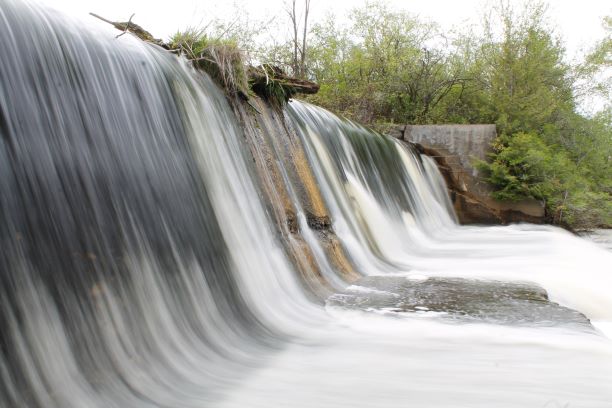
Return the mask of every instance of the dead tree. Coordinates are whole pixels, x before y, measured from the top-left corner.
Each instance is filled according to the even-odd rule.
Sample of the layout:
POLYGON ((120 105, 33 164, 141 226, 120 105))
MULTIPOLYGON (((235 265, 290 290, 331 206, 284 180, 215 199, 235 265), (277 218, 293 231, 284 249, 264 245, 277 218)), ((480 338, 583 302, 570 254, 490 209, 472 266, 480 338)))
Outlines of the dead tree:
POLYGON ((287 12, 292 26, 292 41, 293 51, 291 68, 295 77, 302 78, 306 77, 306 64, 307 44, 308 22, 310 6, 310 0, 304 0, 303 25, 302 36, 300 39, 300 18, 297 12, 296 0, 291 0, 290 7, 287 8, 287 12))

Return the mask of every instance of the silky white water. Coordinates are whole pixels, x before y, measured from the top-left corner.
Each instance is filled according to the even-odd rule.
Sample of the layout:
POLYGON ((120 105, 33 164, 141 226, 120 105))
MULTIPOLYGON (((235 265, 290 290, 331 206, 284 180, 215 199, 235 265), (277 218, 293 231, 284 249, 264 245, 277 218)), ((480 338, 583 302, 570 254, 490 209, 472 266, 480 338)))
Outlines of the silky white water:
MULTIPOLYGON (((366 277, 401 277, 408 282, 426 282, 436 276, 507 282, 532 282, 545 288, 554 301, 585 314, 600 331, 578 330, 552 321, 545 327, 518 326, 469 321, 450 323, 431 310, 409 313, 374 307, 352 309, 312 300, 271 221, 241 127, 224 94, 205 76, 174 55, 125 35, 115 40, 113 32, 95 31, 31 4, 7 0, 0 3, 0 30, 6 46, 0 52, 0 402, 1 407, 602 407, 612 407, 612 341, 603 334, 612 323, 612 252, 556 228, 540 226, 470 227, 457 225, 441 176, 433 163, 402 144, 345 121, 317 107, 293 100, 286 109, 286 121, 297 130, 331 218, 333 230, 356 271, 366 277)), ((342 293, 387 295, 384 291, 345 281, 335 270, 297 203, 300 234, 328 286, 342 293)))
POLYGON ((545 287, 557 301, 586 313, 591 319, 612 320, 612 299, 610 295, 612 263, 611 254, 558 228, 525 224, 506 227, 459 227, 448 213, 449 204, 445 200, 439 202, 441 181, 432 181, 416 160, 410 160, 408 148, 395 141, 386 139, 389 155, 399 157, 402 187, 380 194, 375 190, 385 185, 384 173, 373 165, 369 168, 354 160, 364 140, 373 139, 377 143, 380 138, 352 124, 344 122, 319 108, 302 104, 292 104, 293 112, 302 122, 303 133, 320 180, 328 197, 341 203, 342 207, 330 205, 336 223, 344 225, 338 231, 339 235, 351 244, 350 249, 358 253, 355 257, 362 260, 367 252, 369 257, 360 268, 368 274, 395 273, 473 277, 489 279, 534 281, 545 287), (424 199, 412 203, 414 195, 424 199), (328 163, 336 156, 339 163, 328 163))

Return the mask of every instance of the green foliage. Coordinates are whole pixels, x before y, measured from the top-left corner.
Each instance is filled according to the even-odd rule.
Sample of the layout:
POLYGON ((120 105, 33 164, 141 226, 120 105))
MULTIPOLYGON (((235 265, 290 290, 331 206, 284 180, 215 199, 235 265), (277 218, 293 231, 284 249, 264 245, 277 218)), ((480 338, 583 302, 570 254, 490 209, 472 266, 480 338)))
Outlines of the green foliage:
MULTIPOLYGON (((484 82, 489 90, 473 103, 480 104, 484 101, 490 112, 484 111, 484 117, 494 120, 502 134, 495 143, 491 163, 479 163, 496 189, 495 198, 516 200, 527 197, 544 200, 550 221, 576 229, 584 229, 612 225, 612 116, 609 110, 592 117, 585 117, 577 112, 571 69, 563 61, 564 50, 549 28, 545 27, 542 7, 537 5, 525 10, 519 18, 510 9, 501 10, 500 19, 504 22, 500 40, 484 42, 485 47, 480 49, 491 63, 484 71, 484 82)), ((487 39, 496 38, 489 33, 487 39)))
POLYGON ((175 33, 169 41, 169 45, 173 50, 177 50, 182 54, 186 55, 187 58, 191 59, 195 59, 204 52, 208 45, 208 36, 207 36, 204 28, 198 28, 190 27, 185 30, 175 33))
POLYGON ((211 77, 229 93, 248 95, 248 85, 244 57, 235 40, 231 39, 212 39, 206 34, 205 29, 198 29, 190 28, 184 31, 176 33, 170 40, 170 48, 187 57, 194 65, 208 73, 211 77))
POLYGON ((322 22, 314 25, 310 48, 308 71, 313 79, 321 85, 319 93, 310 99, 314 102, 337 111, 353 119, 367 123, 376 121, 428 123, 434 120, 434 108, 444 98, 450 95, 453 90, 461 88, 465 82, 460 65, 448 65, 449 57, 443 52, 425 44, 439 38, 436 25, 423 23, 408 13, 394 11, 384 2, 368 2, 364 7, 355 9, 351 14, 349 27, 339 26, 331 14, 322 22))
POLYGON ((587 97, 596 93, 609 100, 612 95, 612 16, 608 16, 603 19, 603 27, 606 32, 605 38, 597 42, 586 57, 584 62, 578 65, 576 71, 576 75, 579 85, 577 90, 580 97, 587 97))
POLYGON ((532 1, 517 9, 502 0, 488 10, 480 27, 451 35, 442 35, 435 25, 424 22, 407 13, 393 10, 385 2, 370 2, 352 12, 349 25, 340 25, 332 15, 313 26, 309 49, 308 73, 322 88, 309 100, 353 119, 378 128, 393 123, 425 124, 430 123, 495 123, 500 134, 489 162, 478 165, 495 188, 494 197, 503 200, 537 199, 544 201, 550 221, 578 229, 612 225, 612 115, 609 110, 594 117, 585 117, 577 108, 577 77, 602 89, 606 83, 599 78, 610 66, 610 36, 599 42, 579 67, 572 67, 566 61, 563 44, 547 21, 544 3, 532 1))
POLYGON ((545 144, 537 134, 520 132, 511 136, 502 136, 496 141, 494 159, 491 163, 479 162, 478 167, 486 173, 493 186, 497 188, 494 194, 496 198, 504 200, 517 200, 529 197, 537 199, 545 199, 570 184, 575 173, 575 166, 563 151, 555 151, 545 144))
POLYGON ((612 16, 606 16, 603 20, 603 26, 606 31, 606 37, 597 43, 594 49, 587 58, 587 61, 596 65, 612 66, 612 16))
MULTIPOLYGON (((486 178, 496 189, 492 196, 501 200, 520 200, 526 198, 534 198, 545 202, 548 216, 552 222, 564 225, 576 229, 585 229, 612 225, 612 201, 609 188, 612 174, 600 168, 594 169, 589 166, 579 166, 566 149, 551 147, 537 134, 520 132, 511 136, 501 136, 496 142, 490 163, 478 162, 476 167, 484 173, 486 178), (602 189, 598 179, 608 183, 608 190, 602 189), (592 170, 597 170, 597 176, 593 177, 592 170)), ((609 169, 610 163, 606 163, 609 169)))

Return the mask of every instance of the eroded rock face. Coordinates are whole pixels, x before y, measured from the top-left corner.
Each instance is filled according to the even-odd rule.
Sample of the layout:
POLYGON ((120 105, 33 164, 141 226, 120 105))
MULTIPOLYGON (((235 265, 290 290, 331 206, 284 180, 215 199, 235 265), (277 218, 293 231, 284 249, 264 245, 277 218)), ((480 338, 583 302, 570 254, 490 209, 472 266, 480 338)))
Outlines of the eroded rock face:
POLYGON ((253 96, 248 103, 240 99, 234 99, 232 105, 244 131, 246 145, 253 159, 253 169, 256 173, 263 200, 274 223, 287 253, 300 272, 304 284, 315 296, 316 300, 324 301, 333 290, 323 276, 313 249, 305 239, 303 229, 310 229, 331 265, 339 272, 341 277, 348 282, 359 278, 333 230, 331 218, 299 137, 289 120, 287 121, 282 111, 268 102, 253 96), (304 214, 305 222, 300 225, 300 214, 304 214))
POLYGON ((398 317, 430 317, 452 323, 487 323, 514 326, 545 327, 563 327, 588 332, 595 332, 588 319, 579 312, 559 305, 550 301, 546 291, 537 285, 526 283, 475 280, 456 278, 425 278, 413 279, 401 276, 369 276, 361 279, 341 293, 333 294, 327 301, 327 306, 355 309, 398 317))

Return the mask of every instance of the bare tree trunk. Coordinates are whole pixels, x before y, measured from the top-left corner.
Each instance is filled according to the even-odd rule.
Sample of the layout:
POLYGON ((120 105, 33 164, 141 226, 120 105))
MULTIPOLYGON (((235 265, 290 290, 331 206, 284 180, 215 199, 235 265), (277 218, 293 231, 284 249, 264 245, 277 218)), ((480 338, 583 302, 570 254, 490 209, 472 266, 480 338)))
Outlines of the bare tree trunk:
POLYGON ((291 0, 291 8, 287 12, 292 23, 293 35, 292 41, 293 43, 293 53, 292 68, 294 77, 299 75, 299 65, 298 50, 299 46, 298 29, 298 25, 296 9, 296 0, 291 0))
POLYGON ((304 12, 302 34, 300 39, 300 28, 298 19, 302 18, 298 17, 297 8, 297 0, 292 0, 288 5, 286 2, 286 11, 289 17, 292 27, 292 35, 293 52, 291 66, 293 76, 299 78, 305 78, 306 74, 307 37, 308 31, 308 22, 310 7, 310 0, 304 0, 304 12))
POLYGON ((305 65, 307 49, 307 34, 308 20, 310 4, 310 0, 305 0, 304 7, 305 7, 304 16, 304 22, 302 42, 301 56, 300 67, 300 71, 299 76, 303 79, 306 75, 306 67, 305 65))

